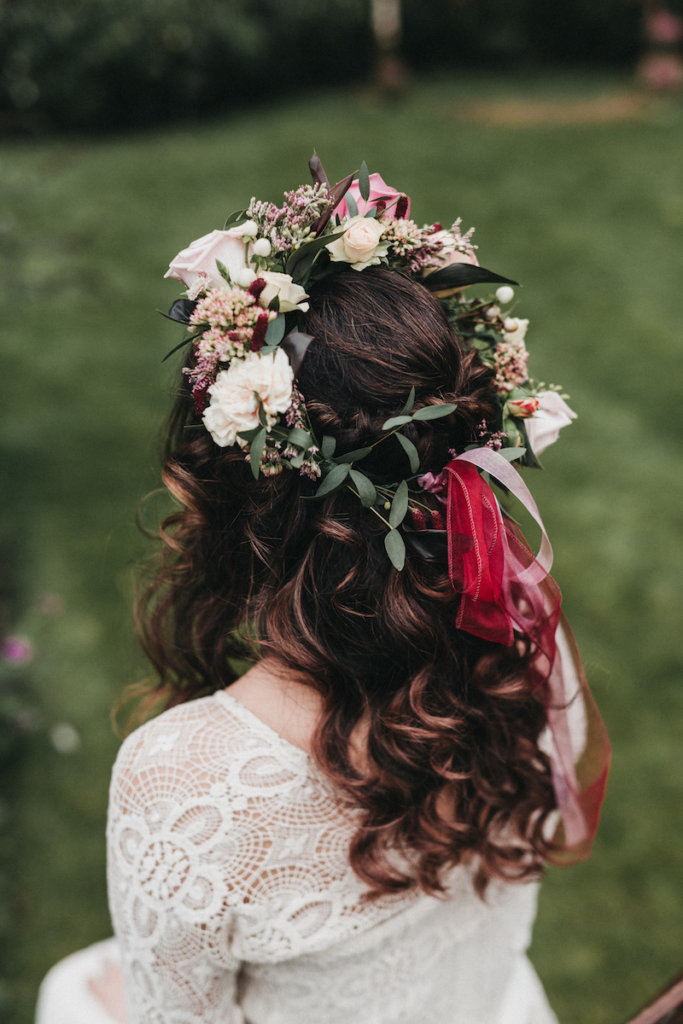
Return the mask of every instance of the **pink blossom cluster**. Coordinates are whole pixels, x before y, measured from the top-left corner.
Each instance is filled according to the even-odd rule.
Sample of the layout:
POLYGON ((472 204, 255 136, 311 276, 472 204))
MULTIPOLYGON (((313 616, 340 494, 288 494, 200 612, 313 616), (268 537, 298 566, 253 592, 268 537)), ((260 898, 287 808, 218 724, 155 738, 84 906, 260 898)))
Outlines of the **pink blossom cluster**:
POLYGON ((236 357, 243 357, 248 351, 257 351, 262 347, 269 321, 277 315, 274 311, 265 310, 257 304, 257 291, 247 291, 237 286, 223 289, 210 290, 198 301, 189 321, 188 329, 193 331, 208 324, 209 326, 195 342, 193 347, 194 365, 182 370, 192 383, 192 391, 197 413, 201 414, 205 408, 207 388, 214 382, 218 367, 236 357))
POLYGON ((475 247, 471 241, 474 227, 463 235, 461 231, 461 221, 459 217, 449 230, 445 231, 439 223, 420 228, 414 221, 407 219, 395 219, 382 221, 384 228, 382 241, 388 243, 391 257, 402 262, 411 273, 418 273, 424 269, 441 267, 447 263, 456 251, 469 259, 473 258, 475 247))
POLYGON ((410 272, 416 273, 427 267, 435 265, 435 257, 436 247, 429 244, 430 231, 420 227, 411 219, 383 219, 381 222, 384 228, 382 239, 383 243, 387 243, 389 247, 389 252, 392 259, 400 261, 410 272))
MULTIPOLYGON (((292 397, 290 406, 284 416, 286 425, 290 428, 297 427, 303 430, 308 429, 307 423, 304 417, 305 403, 303 395, 294 385, 292 392, 292 397)), ((316 459, 319 454, 319 450, 316 446, 312 446, 306 451, 306 456, 299 471, 301 476, 305 476, 313 480, 320 478, 321 474, 321 469, 316 459)), ((296 457, 299 453, 297 447, 288 447, 283 453, 283 457, 288 458, 296 457)))
POLYGON ((527 368, 528 354, 522 337, 515 339, 514 335, 506 334, 504 340, 498 343, 495 350, 495 366, 496 374, 495 383, 499 393, 506 394, 516 387, 522 386, 528 378, 527 368))
POLYGON ((328 205, 328 191, 326 185, 317 183, 313 185, 302 185, 292 191, 284 193, 284 205, 278 208, 275 204, 252 198, 246 213, 259 227, 260 235, 268 239, 275 253, 297 248, 314 233, 314 227, 328 205))

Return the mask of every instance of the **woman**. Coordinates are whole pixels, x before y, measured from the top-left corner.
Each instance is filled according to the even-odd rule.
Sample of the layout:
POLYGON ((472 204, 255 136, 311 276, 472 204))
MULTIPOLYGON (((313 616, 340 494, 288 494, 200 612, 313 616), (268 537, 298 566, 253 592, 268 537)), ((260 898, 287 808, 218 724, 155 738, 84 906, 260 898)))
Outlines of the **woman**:
POLYGON ((464 284, 501 279, 478 266, 468 234, 410 222, 408 199, 365 170, 331 189, 316 163, 317 185, 287 193, 283 208, 254 201, 229 229, 203 237, 178 256, 168 271, 189 289, 170 315, 188 323, 192 340, 168 433, 163 480, 180 507, 162 526, 163 551, 140 601, 139 625, 167 710, 127 737, 113 772, 108 833, 110 902, 125 983, 129 1023, 351 1024, 544 1024, 555 1019, 525 955, 544 861, 585 854, 596 824, 607 756, 604 742, 586 743, 585 690, 566 631, 558 627, 559 595, 547 572, 547 544, 535 561, 480 473, 486 470, 536 512, 526 488, 498 450, 528 445, 535 431, 570 413, 555 392, 534 395, 526 377, 525 322, 504 317, 495 302, 462 298, 464 284), (576 780, 577 752, 592 754, 587 784, 576 780))

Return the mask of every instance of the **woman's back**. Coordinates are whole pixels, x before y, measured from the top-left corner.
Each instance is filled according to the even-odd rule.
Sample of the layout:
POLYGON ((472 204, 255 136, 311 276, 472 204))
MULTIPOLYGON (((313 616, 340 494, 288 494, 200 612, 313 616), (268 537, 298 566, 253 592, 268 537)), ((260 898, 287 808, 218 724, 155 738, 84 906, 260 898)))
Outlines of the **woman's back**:
POLYGON ((348 1023, 362 1006, 365 1024, 415 1023, 479 1024, 554 1020, 525 957, 535 906, 534 884, 491 883, 484 902, 474 892, 470 868, 459 866, 449 874, 447 897, 440 900, 417 891, 365 901, 366 889, 348 865, 348 846, 355 828, 356 809, 344 803, 303 750, 287 741, 228 692, 223 692, 171 709, 132 734, 121 749, 112 780, 108 844, 110 901, 135 1020, 212 1024, 253 1019, 266 1024, 348 1023))

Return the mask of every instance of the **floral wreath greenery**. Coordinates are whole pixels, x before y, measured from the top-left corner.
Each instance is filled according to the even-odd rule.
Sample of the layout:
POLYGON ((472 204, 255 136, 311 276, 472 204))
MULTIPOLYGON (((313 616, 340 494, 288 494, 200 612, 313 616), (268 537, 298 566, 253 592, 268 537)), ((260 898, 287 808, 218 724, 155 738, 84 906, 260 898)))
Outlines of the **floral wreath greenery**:
POLYGON ((482 422, 479 443, 525 465, 539 465, 537 455, 574 416, 555 386, 547 389, 528 380, 525 338, 528 322, 501 311, 514 300, 513 282, 478 265, 471 229, 463 235, 459 218, 447 230, 437 223, 421 226, 411 219, 409 197, 385 184, 379 173, 370 174, 364 161, 359 170, 331 187, 316 153, 309 163, 314 182, 285 193, 282 207, 252 198, 248 207, 229 216, 224 226, 194 241, 172 261, 166 276, 183 282, 187 295, 173 303, 168 317, 185 324, 189 334, 170 354, 190 342, 193 351, 184 372, 189 378, 195 410, 218 446, 240 445, 256 479, 292 469, 318 483, 313 497, 321 498, 344 486, 386 525, 386 551, 396 570, 404 566, 405 546, 399 529, 410 509, 420 523, 420 467, 417 449, 401 430, 407 423, 450 415, 456 405, 446 403, 416 408, 413 388, 400 414, 383 423, 384 433, 372 446, 337 454, 334 436, 316 437, 295 377, 312 337, 287 328, 287 314, 308 310, 308 290, 342 263, 359 272, 373 265, 384 265, 418 280, 440 300, 447 316, 465 345, 476 350, 483 362, 494 368, 501 429, 493 432, 482 422), (408 457, 412 477, 379 487, 356 466, 380 443, 394 435, 408 457), (463 288, 477 283, 496 283, 499 289, 486 299, 464 297, 463 288))

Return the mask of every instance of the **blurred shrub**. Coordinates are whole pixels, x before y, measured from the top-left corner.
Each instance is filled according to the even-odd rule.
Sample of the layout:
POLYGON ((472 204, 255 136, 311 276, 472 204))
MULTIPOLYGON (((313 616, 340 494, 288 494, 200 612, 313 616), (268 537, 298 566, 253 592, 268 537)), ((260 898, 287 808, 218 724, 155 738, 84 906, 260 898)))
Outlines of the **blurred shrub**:
MULTIPOLYGON (((0 0, 0 122, 9 130, 106 130, 131 127, 243 105, 250 100, 350 80, 368 74, 374 62, 368 0, 99 0, 0 0)), ((552 62, 633 63, 639 48, 641 5, 635 0, 568 0, 561 4, 532 0, 403 0, 404 56, 409 64, 420 69, 498 62, 552 62)))
POLYGON ((371 50, 367 6, 364 0, 222 0, 63 0, 46 6, 44 0, 0 0, 0 60, 3 70, 0 92, 0 115, 9 127, 108 130, 203 113, 268 95, 279 96, 294 89, 342 80, 359 74, 368 66, 371 50))

